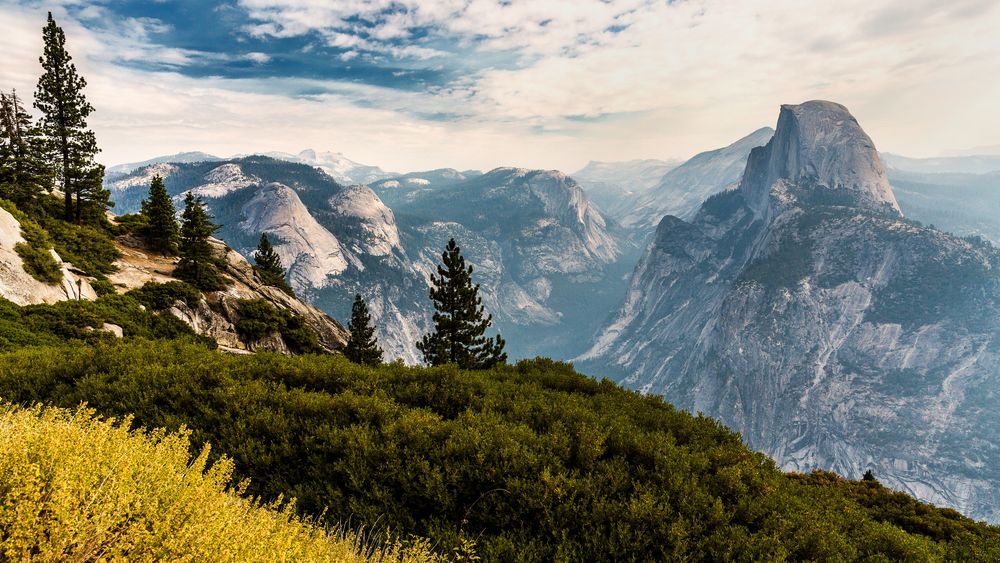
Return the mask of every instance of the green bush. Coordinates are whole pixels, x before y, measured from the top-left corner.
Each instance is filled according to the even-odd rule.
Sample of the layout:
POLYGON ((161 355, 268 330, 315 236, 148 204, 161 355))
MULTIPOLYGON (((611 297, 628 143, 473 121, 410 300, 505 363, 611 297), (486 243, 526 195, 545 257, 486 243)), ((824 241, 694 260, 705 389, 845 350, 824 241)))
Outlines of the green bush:
POLYGON ((63 301, 53 304, 42 304, 20 307, 4 299, 0 299, 0 350, 7 350, 23 346, 51 345, 72 341, 90 343, 113 340, 114 336, 98 329, 106 323, 122 327, 124 336, 160 339, 184 339, 198 342, 209 347, 215 347, 215 341, 209 338, 196 335, 187 324, 170 314, 144 310, 137 300, 128 295, 109 294, 94 301, 82 300, 63 301))
POLYGON ((193 286, 185 282, 179 281, 172 281, 164 283, 148 282, 141 287, 131 290, 127 293, 148 308, 154 311, 162 311, 170 308, 178 301, 182 301, 190 307, 196 307, 201 297, 201 292, 193 286))
POLYGON ((235 325, 235 329, 242 340, 249 344, 257 342, 268 335, 277 332, 293 352, 301 354, 306 353, 319 353, 323 351, 316 334, 308 325, 302 317, 287 310, 280 310, 264 299, 238 300, 238 319, 235 325))
POLYGON ((112 295, 116 293, 115 286, 109 281, 105 279, 98 279, 90 282, 91 286, 99 297, 107 295, 112 295))
POLYGON ((82 225, 63 220, 63 203, 61 199, 50 196, 42 198, 40 211, 35 218, 41 227, 47 231, 54 244, 56 250, 64 261, 69 262, 89 275, 100 278, 117 270, 113 263, 121 257, 112 240, 113 227, 106 217, 102 216, 94 222, 82 225))
POLYGON ((279 331, 284 323, 284 318, 278 309, 262 298, 251 300, 238 300, 238 319, 235 325, 236 331, 243 340, 248 343, 256 342, 268 335, 279 331))
POLYGON ((115 272, 117 268, 113 263, 122 256, 113 243, 110 235, 106 230, 88 225, 77 225, 54 217, 47 217, 42 219, 42 225, 52 238, 56 250, 64 260, 71 263, 76 267, 92 276, 99 277, 115 272))
POLYGON ((111 231, 115 236, 130 234, 140 234, 147 224, 147 219, 140 213, 133 213, 131 214, 119 215, 115 217, 115 222, 111 231))
POLYGON ((318 337, 314 330, 306 323, 304 318, 298 315, 290 314, 286 312, 284 325, 280 328, 280 333, 283 339, 292 351, 299 354, 316 353, 321 353, 324 351, 319 342, 318 337))
POLYGON ((192 429, 194 444, 208 442, 234 459, 236 476, 252 478, 248 491, 267 500, 294 495, 305 514, 326 513, 328 518, 426 536, 445 553, 474 537, 483 560, 713 561, 734 560, 999 560, 1000 530, 902 496, 819 473, 808 476, 783 474, 768 457, 745 448, 738 436, 711 419, 678 411, 662 400, 579 375, 569 365, 547 360, 525 361, 488 371, 466 372, 451 367, 413 368, 395 364, 374 368, 355 365, 338 356, 227 355, 184 341, 127 339, 91 345, 26 348, 0 354, 0 397, 23 405, 40 401, 72 407, 85 402, 104 416, 134 415, 137 426, 192 429))
POLYGON ((51 285, 59 283, 63 278, 61 266, 53 257, 48 249, 40 248, 25 242, 20 242, 15 245, 15 251, 23 261, 23 266, 25 271, 37 280, 51 285))

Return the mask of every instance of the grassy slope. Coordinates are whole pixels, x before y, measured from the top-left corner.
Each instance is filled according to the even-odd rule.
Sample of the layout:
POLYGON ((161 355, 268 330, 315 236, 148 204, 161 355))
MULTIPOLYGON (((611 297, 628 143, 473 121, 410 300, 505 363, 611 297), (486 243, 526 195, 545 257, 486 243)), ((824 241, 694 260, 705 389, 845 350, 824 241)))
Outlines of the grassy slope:
POLYGON ((488 372, 461 372, 452 368, 358 367, 338 357, 228 356, 187 341, 133 341, 25 349, 0 354, 0 398, 22 403, 41 401, 72 407, 85 401, 103 415, 134 415, 137 424, 149 427, 191 427, 195 443, 207 441, 234 458, 237 477, 252 477, 250 492, 271 500, 282 494, 295 496, 306 513, 326 512, 329 518, 427 536, 444 552, 475 538, 478 553, 488 560, 741 560, 822 559, 997 560, 1000 556, 1000 531, 868 483, 846 482, 824 472, 807 476, 782 474, 767 457, 747 450, 736 435, 710 419, 679 412, 657 397, 647 397, 581 376, 565 365, 540 359, 488 372))
POLYGON ((240 496, 241 487, 231 487, 232 462, 224 458, 209 467, 207 447, 196 458, 190 458, 188 433, 129 431, 127 425, 99 419, 86 409, 73 412, 51 408, 19 409, 0 405, 0 558, 7 560, 66 561, 144 560, 149 561, 432 561, 425 545, 407 549, 394 545, 381 549, 368 548, 353 534, 327 530, 295 515, 291 505, 264 504, 240 496))

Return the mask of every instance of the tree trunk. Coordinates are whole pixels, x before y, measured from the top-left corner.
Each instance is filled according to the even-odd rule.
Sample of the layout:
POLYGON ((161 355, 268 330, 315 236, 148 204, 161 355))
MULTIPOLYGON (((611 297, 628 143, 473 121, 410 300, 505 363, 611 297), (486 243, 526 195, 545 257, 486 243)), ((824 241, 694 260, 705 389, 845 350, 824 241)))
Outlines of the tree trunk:
POLYGON ((61 143, 60 144, 63 168, 63 186, 65 207, 64 214, 66 220, 70 222, 73 218, 72 188, 71 189, 69 144, 67 130, 62 88, 61 77, 59 71, 59 62, 54 66, 56 83, 60 90, 57 95, 58 107, 59 129, 61 143))

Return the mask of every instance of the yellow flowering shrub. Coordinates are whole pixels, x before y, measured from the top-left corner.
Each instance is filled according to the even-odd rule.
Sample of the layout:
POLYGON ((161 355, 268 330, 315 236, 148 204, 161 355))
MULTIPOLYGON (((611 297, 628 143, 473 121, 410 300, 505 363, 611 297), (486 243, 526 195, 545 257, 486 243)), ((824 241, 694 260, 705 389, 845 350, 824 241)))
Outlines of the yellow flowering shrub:
POLYGON ((374 547, 366 544, 357 534, 341 529, 331 530, 296 516, 291 502, 264 504, 243 496, 246 484, 231 485, 232 462, 227 458, 208 465, 208 445, 193 460, 189 454, 189 431, 178 432, 129 430, 131 420, 117 421, 98 418, 91 409, 23 408, 0 405, 0 560, 63 561, 379 561, 419 562, 436 560, 425 541, 374 547))

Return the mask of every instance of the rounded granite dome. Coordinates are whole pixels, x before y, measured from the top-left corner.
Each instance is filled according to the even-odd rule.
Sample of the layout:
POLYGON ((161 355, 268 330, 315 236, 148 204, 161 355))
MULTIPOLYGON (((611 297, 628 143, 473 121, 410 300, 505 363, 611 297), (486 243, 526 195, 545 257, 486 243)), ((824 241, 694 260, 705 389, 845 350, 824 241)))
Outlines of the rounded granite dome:
POLYGON ((775 134, 768 145, 752 151, 741 185, 745 197, 758 214, 766 210, 772 188, 780 181, 796 184, 807 183, 829 189, 844 190, 852 193, 858 206, 900 214, 899 208, 873 142, 845 106, 832 102, 815 100, 796 105, 782 105, 775 134))

